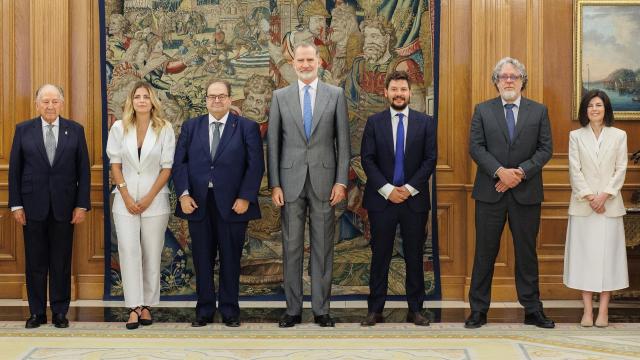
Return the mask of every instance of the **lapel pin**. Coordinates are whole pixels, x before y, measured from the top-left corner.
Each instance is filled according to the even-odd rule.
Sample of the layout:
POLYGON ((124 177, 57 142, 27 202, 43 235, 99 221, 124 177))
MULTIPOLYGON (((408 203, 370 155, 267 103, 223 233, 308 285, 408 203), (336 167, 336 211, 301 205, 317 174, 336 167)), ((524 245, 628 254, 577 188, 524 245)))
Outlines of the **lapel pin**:
POLYGON ((65 135, 68 135, 68 131, 66 129, 65 131, 65 135))

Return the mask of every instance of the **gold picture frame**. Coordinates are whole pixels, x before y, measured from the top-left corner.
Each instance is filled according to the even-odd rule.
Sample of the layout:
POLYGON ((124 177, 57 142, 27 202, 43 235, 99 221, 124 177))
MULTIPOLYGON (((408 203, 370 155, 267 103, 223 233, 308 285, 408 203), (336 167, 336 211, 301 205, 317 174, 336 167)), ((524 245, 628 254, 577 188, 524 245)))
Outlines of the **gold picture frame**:
POLYGON ((611 100, 616 120, 640 120, 640 48, 637 44, 640 28, 640 0, 574 0, 574 87, 573 118, 577 120, 580 101, 585 90, 599 88, 605 91, 611 100))

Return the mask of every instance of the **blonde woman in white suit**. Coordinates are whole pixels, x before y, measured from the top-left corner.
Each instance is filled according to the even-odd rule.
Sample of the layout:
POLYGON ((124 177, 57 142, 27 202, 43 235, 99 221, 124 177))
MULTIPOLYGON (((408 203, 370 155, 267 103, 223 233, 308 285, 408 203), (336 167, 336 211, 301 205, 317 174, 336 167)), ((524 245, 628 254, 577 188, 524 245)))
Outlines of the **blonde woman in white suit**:
POLYGON ((611 103, 606 93, 600 90, 593 90, 586 93, 581 102, 579 110, 579 118, 582 128, 570 132, 569 155, 569 170, 572 192, 569 208, 569 215, 564 263, 564 283, 567 287, 582 290, 584 309, 581 325, 585 327, 593 326, 592 293, 596 292, 600 293, 599 309, 595 325, 599 327, 608 327, 608 305, 612 291, 628 287, 628 275, 623 218, 626 212, 620 190, 624 182, 628 160, 626 132, 613 126, 614 119, 611 103))
POLYGON ((158 304, 160 297, 160 266, 165 232, 171 211, 167 183, 169 179, 175 150, 175 136, 171 124, 163 118, 159 101, 150 85, 145 82, 139 82, 134 85, 125 102, 122 120, 115 121, 110 130, 107 145, 107 153, 110 159, 112 174, 116 187, 114 191, 113 215, 118 241, 118 248, 125 303, 129 310, 129 318, 126 324, 126 329, 135 329, 141 324, 150 326, 153 322, 150 307, 158 304))

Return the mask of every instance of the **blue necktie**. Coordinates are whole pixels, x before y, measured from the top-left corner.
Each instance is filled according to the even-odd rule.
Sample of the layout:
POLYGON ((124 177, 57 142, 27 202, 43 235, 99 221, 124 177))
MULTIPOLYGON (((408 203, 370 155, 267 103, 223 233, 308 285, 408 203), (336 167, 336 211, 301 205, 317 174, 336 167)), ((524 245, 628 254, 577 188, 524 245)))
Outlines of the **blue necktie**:
POLYGON ((303 112, 303 123, 306 137, 308 142, 310 137, 312 125, 312 116, 311 97, 309 91, 311 86, 307 85, 304 87, 303 112))
POLYGON ((506 110, 506 119, 509 136, 510 142, 512 142, 514 137, 515 129, 515 117, 513 111, 514 106, 515 108, 515 104, 505 104, 504 106, 506 110))
POLYGON ((398 122, 396 135, 395 158, 394 166, 393 185, 398 186, 404 185, 404 136, 405 136, 403 120, 403 114, 398 112, 398 122))

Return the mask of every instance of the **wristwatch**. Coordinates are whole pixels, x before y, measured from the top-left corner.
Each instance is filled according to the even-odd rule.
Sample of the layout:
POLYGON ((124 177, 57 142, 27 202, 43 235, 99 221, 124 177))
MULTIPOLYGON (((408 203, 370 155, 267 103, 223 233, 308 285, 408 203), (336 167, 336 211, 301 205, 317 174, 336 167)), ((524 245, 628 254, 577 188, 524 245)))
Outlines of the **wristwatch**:
POLYGON ((118 189, 124 188, 128 185, 124 182, 116 185, 118 189))

